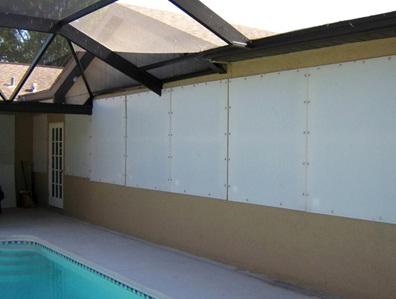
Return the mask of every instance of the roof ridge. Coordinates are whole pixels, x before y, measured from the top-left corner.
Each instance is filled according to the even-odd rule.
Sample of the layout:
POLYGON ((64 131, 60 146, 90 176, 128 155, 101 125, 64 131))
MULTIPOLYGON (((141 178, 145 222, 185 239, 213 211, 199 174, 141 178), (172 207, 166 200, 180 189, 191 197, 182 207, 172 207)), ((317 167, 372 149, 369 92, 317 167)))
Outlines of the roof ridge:
MULTIPOLYGON (((172 11, 164 9, 154 8, 133 4, 127 3, 117 3, 117 2, 113 4, 125 7, 131 9, 137 9, 140 13, 159 12, 168 14, 173 16, 190 20, 193 22, 195 22, 201 26, 206 30, 210 32, 209 30, 189 16, 181 11, 179 12, 172 11)), ((249 33, 253 34, 253 31, 258 33, 258 31, 262 33, 261 37, 277 34, 278 33, 263 28, 255 27, 237 23, 227 22, 238 30, 242 29, 244 31, 243 34, 249 33)), ((174 26, 172 24, 168 24, 171 26, 180 30, 181 29, 174 26)), ((259 38, 257 36, 253 38, 259 38)), ((162 22, 166 24, 168 23, 162 22)), ((211 32, 213 35, 215 34, 211 32)))

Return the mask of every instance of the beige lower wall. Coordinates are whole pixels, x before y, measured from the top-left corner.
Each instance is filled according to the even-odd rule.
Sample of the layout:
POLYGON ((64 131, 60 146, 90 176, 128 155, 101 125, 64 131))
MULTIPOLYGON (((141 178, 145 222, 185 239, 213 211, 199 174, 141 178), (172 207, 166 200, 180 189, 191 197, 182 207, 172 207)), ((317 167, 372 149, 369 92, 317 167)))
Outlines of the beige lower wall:
POLYGON ((206 257, 250 271, 264 274, 273 279, 277 279, 301 286, 325 292, 345 298, 367 299, 380 298, 394 299, 396 291, 396 225, 349 219, 254 205, 237 203, 169 193, 130 188, 108 184, 91 182, 86 179, 67 176, 65 180, 65 211, 73 216, 157 243, 184 250, 193 254, 206 257))
POLYGON ((47 114, 48 123, 55 122, 64 122, 65 118, 65 115, 63 114, 47 114))

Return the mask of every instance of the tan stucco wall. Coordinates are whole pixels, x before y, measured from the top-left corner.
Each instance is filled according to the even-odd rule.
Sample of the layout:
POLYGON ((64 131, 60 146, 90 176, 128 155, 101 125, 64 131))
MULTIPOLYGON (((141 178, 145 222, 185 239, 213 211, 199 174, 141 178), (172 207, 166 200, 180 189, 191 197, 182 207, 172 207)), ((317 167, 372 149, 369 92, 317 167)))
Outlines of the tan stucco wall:
POLYGON ((48 123, 55 122, 64 122, 65 117, 64 116, 63 114, 48 114, 47 117, 48 115, 47 120, 48 118, 48 123))
POLYGON ((323 291, 345 298, 367 299, 380 298, 393 299, 396 292, 396 226, 392 225, 295 211, 191 196, 137 189, 101 183, 94 183, 82 178, 65 177, 65 211, 73 216, 157 243, 180 249, 258 273, 262 273, 273 279, 277 279, 308 288, 323 291))
MULTIPOLYGON (((158 243, 166 245, 233 265, 246 270, 264 274, 273 279, 277 279, 317 290, 325 291, 343 298, 371 299, 376 298, 395 298, 396 290, 396 225, 387 224, 293 211, 289 210, 160 192, 136 189, 107 184, 90 182, 85 179, 65 176, 65 211, 79 218, 158 243)), ((346 45, 236 63, 230 66, 230 73, 226 77, 234 77, 292 69, 396 54, 396 38, 346 45)), ((214 75, 167 84, 167 87, 220 79, 225 77, 214 75)), ((47 190, 47 176, 43 174, 40 180, 41 190, 47 190)), ((48 117, 52 122, 60 119, 48 117)))

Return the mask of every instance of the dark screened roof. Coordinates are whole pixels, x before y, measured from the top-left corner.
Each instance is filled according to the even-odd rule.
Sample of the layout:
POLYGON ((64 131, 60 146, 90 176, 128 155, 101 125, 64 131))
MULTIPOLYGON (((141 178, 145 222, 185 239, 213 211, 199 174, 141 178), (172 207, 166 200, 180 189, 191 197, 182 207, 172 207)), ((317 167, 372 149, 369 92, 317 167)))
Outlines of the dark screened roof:
MULTIPOLYGON (((227 73, 227 63, 264 56, 281 54, 354 42, 396 36, 396 12, 351 20, 275 35, 268 31, 230 24, 198 0, 168 0, 179 9, 179 14, 139 7, 112 0, 14 0, 0 2, 0 27, 21 29, 46 33, 48 37, 15 90, 22 87, 56 36, 60 36, 68 40, 74 58, 65 69, 63 79, 55 82, 55 102, 62 105, 66 93, 72 86, 76 77, 82 76, 90 96, 86 104, 91 103, 94 96, 102 86, 95 86, 97 79, 85 75, 84 71, 92 63, 96 63, 99 68, 107 67, 122 78, 122 84, 144 86, 159 94, 165 82, 212 73, 227 73), (95 81, 90 88, 90 79, 95 81)), ((18 92, 13 92, 10 101, 14 100, 18 92)), ((106 86, 110 89, 119 86, 106 86)))
MULTIPOLYGON (((48 41, 44 46, 41 53, 51 44, 54 35, 61 35, 71 43, 89 52, 112 67, 159 94, 162 90, 163 80, 182 75, 184 71, 178 73, 174 67, 168 76, 161 70, 162 78, 158 78, 149 71, 154 63, 183 56, 190 53, 197 53, 227 45, 247 46, 250 39, 229 24, 199 1, 193 1, 175 0, 170 2, 180 8, 180 17, 175 14, 165 14, 153 10, 149 11, 112 0, 93 1, 89 0, 45 0, 41 1, 25 0, 17 0, 8 2, 0 2, 0 27, 16 28, 26 30, 44 32, 49 34, 48 41), (185 26, 181 31, 180 26, 185 26)), ((188 69, 194 72, 199 72, 212 69, 216 71, 225 72, 225 67, 220 67, 205 58, 201 58, 204 62, 195 59, 191 61, 188 69)), ((12 99, 17 95, 13 94, 12 99)))
POLYGON ((10 1, 0 1, 0 11, 7 13, 23 15, 34 17, 50 19, 56 20, 60 20, 65 18, 93 4, 101 2, 96 0, 74 0, 60 1, 46 0, 42 1, 36 0, 29 1, 23 0, 14 0, 10 1))

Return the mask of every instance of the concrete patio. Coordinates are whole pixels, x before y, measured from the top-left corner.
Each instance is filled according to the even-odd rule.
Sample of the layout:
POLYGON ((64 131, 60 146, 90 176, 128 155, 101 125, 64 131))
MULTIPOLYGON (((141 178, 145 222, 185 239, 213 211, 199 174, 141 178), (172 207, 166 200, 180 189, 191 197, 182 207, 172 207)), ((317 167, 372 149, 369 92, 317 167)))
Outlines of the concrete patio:
POLYGON ((0 217, 0 239, 36 239, 68 254, 116 278, 161 298, 200 299, 205 298, 223 298, 292 299, 317 298, 299 290, 261 279, 227 266, 150 243, 132 237, 104 229, 49 210, 39 209, 32 210, 6 209, 0 217))

